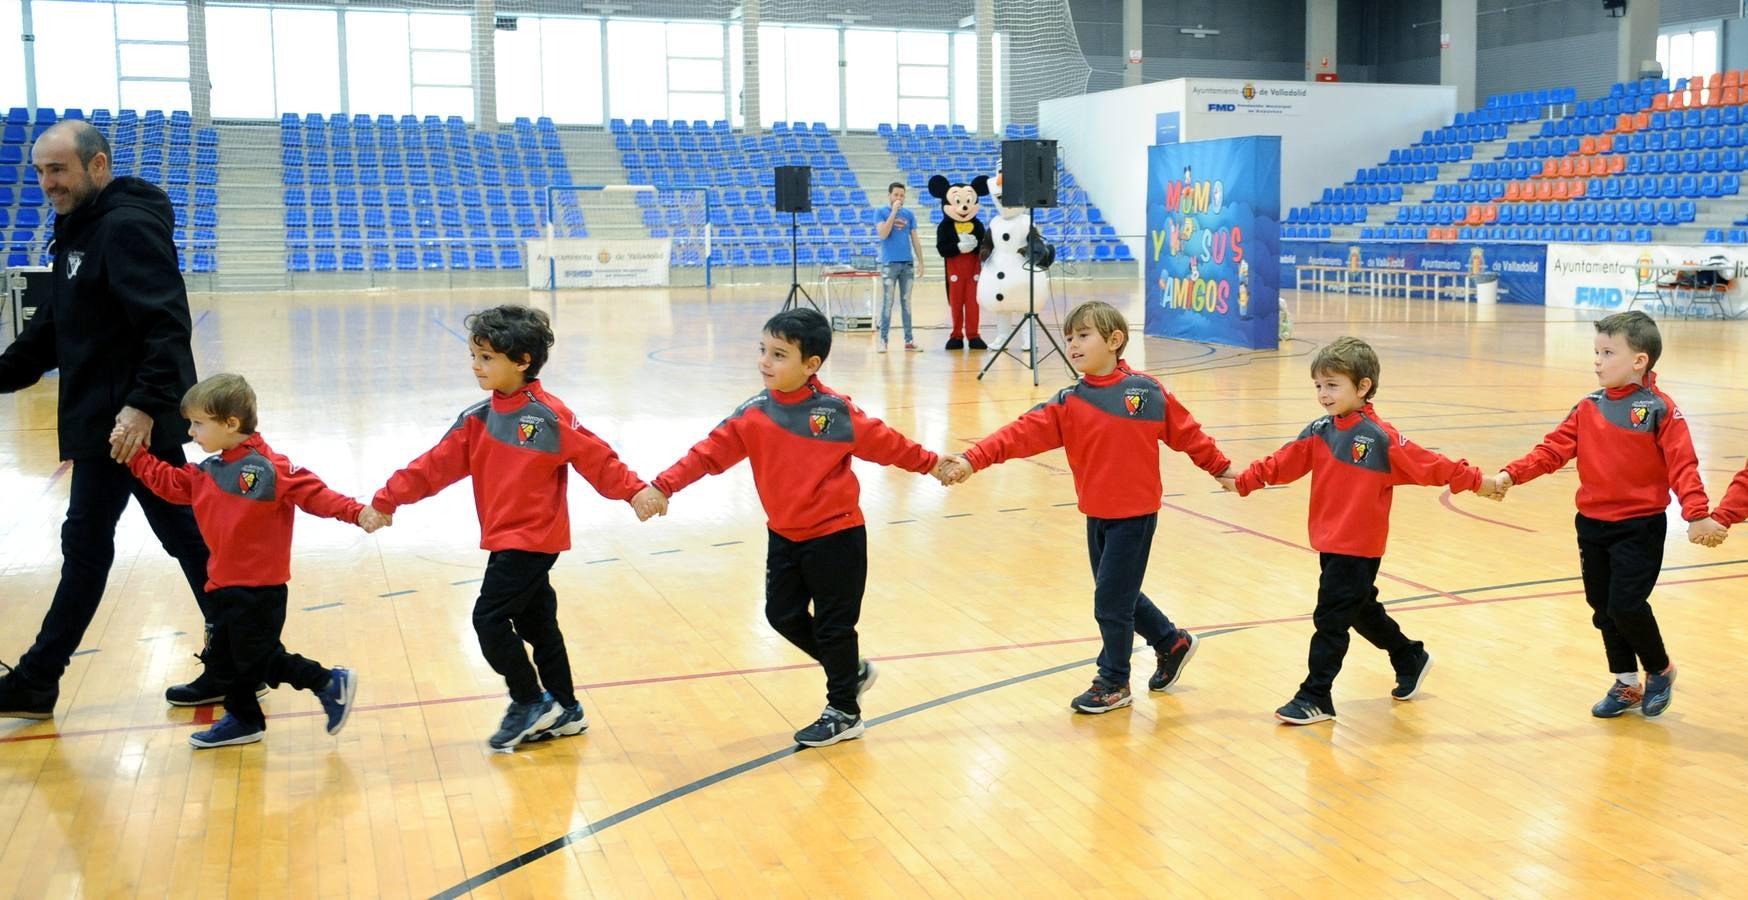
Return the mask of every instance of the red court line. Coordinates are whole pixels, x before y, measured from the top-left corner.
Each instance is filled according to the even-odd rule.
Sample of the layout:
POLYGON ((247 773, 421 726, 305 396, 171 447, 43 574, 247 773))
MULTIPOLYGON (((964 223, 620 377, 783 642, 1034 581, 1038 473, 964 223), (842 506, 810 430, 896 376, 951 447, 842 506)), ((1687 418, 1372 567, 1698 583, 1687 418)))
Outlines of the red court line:
MULTIPOLYGON (((804 663, 657 676, 576 685, 578 691, 808 669, 818 664, 804 663)), ((211 723, 212 707, 200 707, 191 722, 169 722, 6 737, 0 739, 1 744, 189 727, 211 723)), ((941 657, 1095 642, 1102 639, 1097 635, 967 648, 961 648, 872 657, 876 662, 941 657)), ((1540 592, 1472 600, 1444 592, 1429 591, 1452 600, 1391 609, 1392 614, 1433 610, 1461 606, 1485 605, 1583 594, 1582 588, 1564 591, 1540 592)), ((369 712, 502 699, 502 692, 356 707, 355 712, 369 712)), ((1310 621, 1313 615, 1307 614, 1199 625, 1188 629, 1198 632, 1310 621)), ((1748 572, 1736 574, 1659 582, 1659 587, 1733 580, 1748 578, 1748 572)), ((273 714, 272 719, 290 719, 323 715, 318 709, 273 714)))
POLYGON ((1440 503, 1447 509, 1460 515, 1480 521, 1528 533, 1536 533, 1534 529, 1529 528, 1510 523, 1484 517, 1464 510, 1452 503, 1452 494, 1447 488, 1439 498, 1440 503))

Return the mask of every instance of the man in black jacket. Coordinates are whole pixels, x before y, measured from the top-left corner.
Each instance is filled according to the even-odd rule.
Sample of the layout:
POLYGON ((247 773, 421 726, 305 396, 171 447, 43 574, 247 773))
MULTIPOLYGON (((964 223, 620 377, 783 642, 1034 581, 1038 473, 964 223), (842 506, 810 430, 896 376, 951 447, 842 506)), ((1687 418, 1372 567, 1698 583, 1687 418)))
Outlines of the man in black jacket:
MULTIPOLYGON (((58 683, 97 608, 114 558, 114 531, 131 495, 139 503, 153 532, 180 565, 205 614, 207 550, 189 507, 170 504, 154 496, 120 462, 142 446, 174 465, 183 465, 187 423, 178 410, 182 396, 197 379, 190 346, 191 320, 172 236, 173 208, 162 189, 130 177, 112 177, 108 140, 90 124, 77 120, 60 122, 40 135, 31 157, 42 186, 56 212, 51 292, 17 340, 0 355, 0 393, 34 385, 47 371, 59 368, 58 434, 61 458, 73 461, 67 517, 62 527, 62 576, 33 647, 0 680, 0 717, 50 719, 58 696, 58 683)), ((221 663, 230 653, 209 649, 202 655, 210 664, 195 682, 170 688, 166 699, 179 706, 219 701, 229 675, 221 663)), ((223 638, 208 627, 209 645, 223 638)))

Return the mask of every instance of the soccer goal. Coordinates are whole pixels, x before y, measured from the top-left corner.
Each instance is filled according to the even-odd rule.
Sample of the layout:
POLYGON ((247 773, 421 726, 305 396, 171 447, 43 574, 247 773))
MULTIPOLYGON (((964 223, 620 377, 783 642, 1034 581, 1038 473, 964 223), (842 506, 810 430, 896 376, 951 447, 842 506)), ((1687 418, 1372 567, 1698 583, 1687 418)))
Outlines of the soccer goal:
POLYGON ((706 286, 712 282, 712 244, 708 190, 701 188, 663 188, 633 184, 553 185, 546 189, 546 219, 542 238, 529 241, 529 288, 554 290, 581 287, 664 286, 673 282, 673 269, 701 269, 706 286))

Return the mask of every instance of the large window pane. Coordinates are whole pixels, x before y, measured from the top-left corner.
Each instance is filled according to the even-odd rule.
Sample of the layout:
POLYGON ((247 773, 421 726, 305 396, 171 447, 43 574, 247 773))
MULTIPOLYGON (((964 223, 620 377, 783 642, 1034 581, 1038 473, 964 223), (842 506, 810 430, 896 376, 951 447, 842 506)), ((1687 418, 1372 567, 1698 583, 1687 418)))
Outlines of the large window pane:
POLYGON ((903 32, 900 34, 898 60, 902 64, 945 65, 947 61, 948 47, 948 37, 946 33, 932 32, 903 32))
POLYGON ((263 8, 209 7, 206 13, 212 113, 216 118, 248 118, 269 119, 276 116, 271 11, 263 8))
POLYGON ((745 50, 743 29, 738 24, 729 26, 728 42, 729 90, 729 122, 735 128, 743 127, 745 122, 743 101, 745 50))
POLYGON ((469 86, 471 82, 471 54, 448 51, 414 51, 412 55, 412 75, 414 84, 427 85, 469 86))
POLYGON ((21 0, 0 0, 0 97, 8 98, 4 105, 25 105, 25 84, 21 35, 21 0))
POLYGON ((187 11, 183 4, 164 5, 154 4, 116 3, 115 8, 115 25, 117 37, 124 40, 187 41, 187 11))
POLYGON ((668 57, 721 57, 722 45, 722 26, 714 23, 676 22, 668 24, 666 50, 668 57))
POLYGON ((321 10, 280 8, 273 11, 275 78, 278 110, 282 112, 311 113, 332 113, 341 109, 338 56, 337 15, 333 10, 321 10))
POLYGON ((110 4, 42 0, 33 3, 37 99, 40 107, 119 108, 114 29, 114 13, 110 4))
POLYGON ((722 88, 722 64, 720 59, 669 59, 669 86, 671 91, 709 91, 720 92, 722 88))
POLYGON ((949 89, 949 76, 947 67, 902 65, 898 69, 898 94, 903 97, 947 97, 949 89))
POLYGON ((975 32, 960 32, 953 35, 952 43, 953 55, 953 105, 954 123, 961 124, 971 130, 977 127, 978 106, 977 82, 979 69, 977 51, 977 37, 975 32))
POLYGON ((845 34, 845 81, 847 108, 845 112, 846 127, 853 129, 875 129, 879 124, 896 122, 897 102, 897 32, 848 29, 845 34))
POLYGON ((470 16, 432 13, 415 13, 410 15, 411 46, 420 49, 445 49, 466 51, 471 49, 470 16))
POLYGON ((120 102, 122 108, 140 110, 155 109, 168 111, 189 109, 191 104, 187 81, 135 81, 123 80, 120 86, 120 102))
POLYGON ((830 129, 840 128, 839 66, 837 28, 789 27, 786 34, 787 119, 794 121, 823 122, 830 129))
POLYGON ((548 19, 543 22, 541 44, 544 114, 559 122, 585 124, 600 124, 604 122, 602 111, 602 49, 600 21, 595 19, 548 19))
POLYGON ((933 125, 934 124, 948 124, 948 102, 944 99, 914 99, 906 98, 899 101, 899 120, 904 123, 933 125))
POLYGON ((667 62, 665 55, 666 25, 662 22, 623 20, 608 20, 607 25, 607 54, 610 113, 613 117, 655 119, 666 118, 668 101, 667 62))
POLYGON ((519 17, 516 31, 494 31, 494 58, 496 70, 496 108, 500 121, 509 122, 518 117, 536 118, 544 114, 542 99, 542 20, 530 17, 519 17))
POLYGON ((758 36, 758 69, 760 116, 763 125, 767 126, 779 120, 788 121, 786 79, 786 30, 782 26, 760 25, 758 36))
POLYGON ((118 46, 121 72, 126 77, 173 77, 186 79, 190 70, 187 44, 136 44, 123 42, 118 46))
POLYGON ((723 116, 723 101, 721 93, 671 93, 669 97, 668 117, 677 120, 698 120, 713 121, 723 116))
POLYGON ((412 112, 408 19, 405 13, 348 10, 345 14, 347 31, 348 107, 352 113, 401 115, 412 112))
POLYGON ((1718 31, 1714 29, 1693 32, 1693 76, 1707 78, 1719 71, 1718 38, 1718 31))

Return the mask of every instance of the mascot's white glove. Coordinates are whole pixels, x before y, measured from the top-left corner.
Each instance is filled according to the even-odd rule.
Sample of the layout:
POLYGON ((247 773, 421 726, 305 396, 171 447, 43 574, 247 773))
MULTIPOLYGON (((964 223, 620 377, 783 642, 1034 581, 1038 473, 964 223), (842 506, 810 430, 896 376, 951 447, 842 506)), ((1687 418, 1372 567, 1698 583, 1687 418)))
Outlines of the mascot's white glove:
POLYGON ((975 233, 969 232, 958 235, 958 248, 961 253, 968 253, 973 252, 977 249, 978 243, 975 233))

